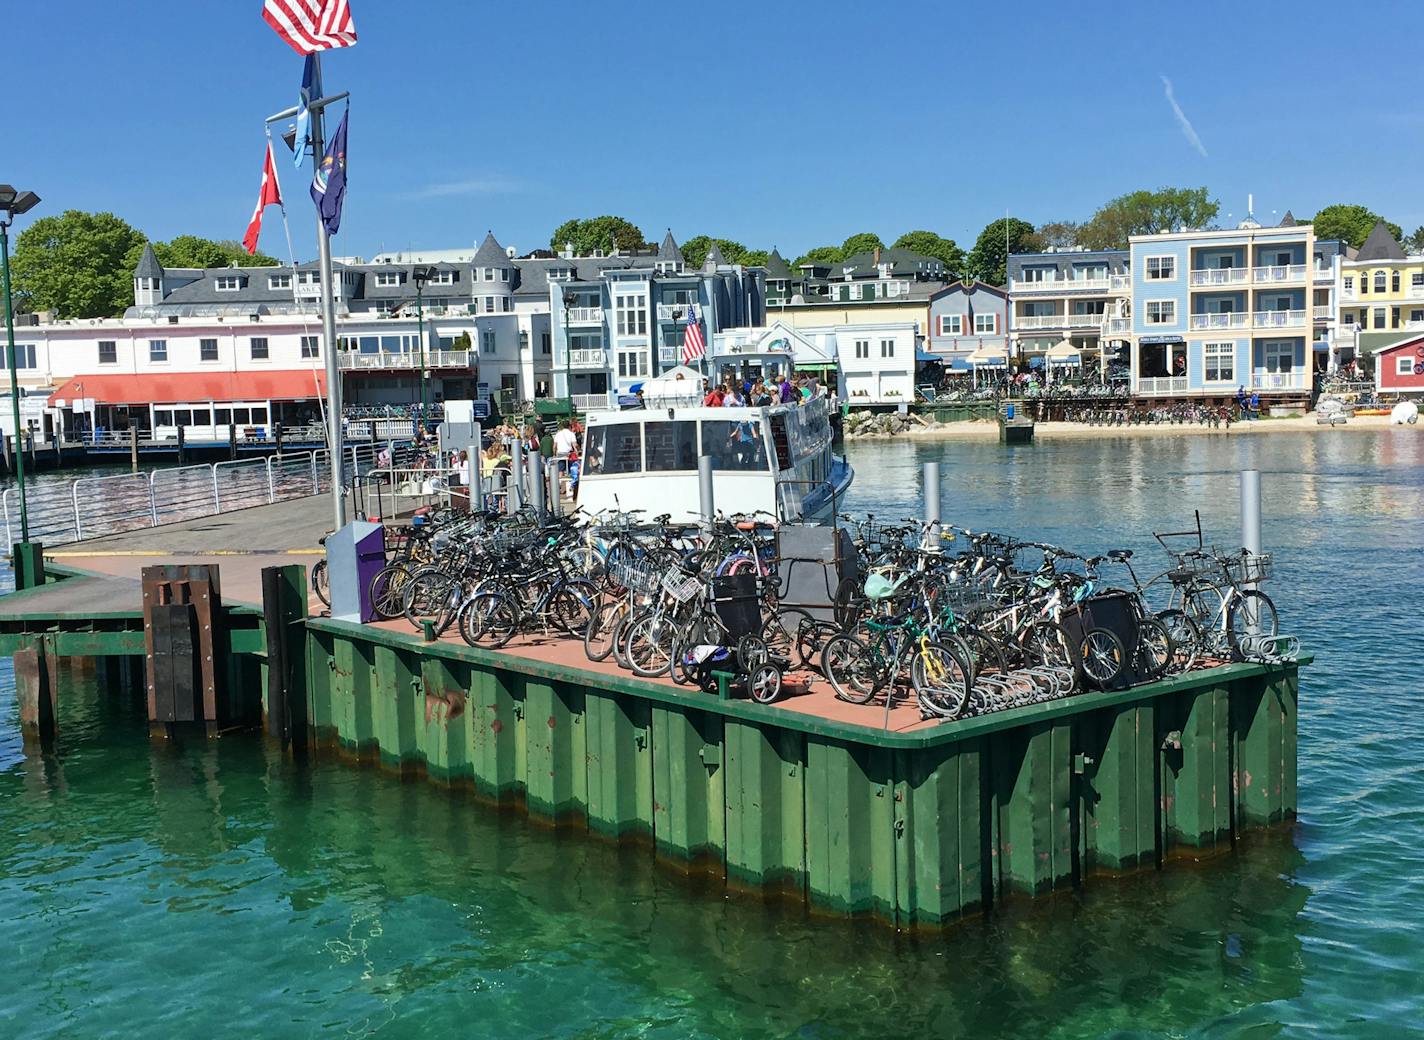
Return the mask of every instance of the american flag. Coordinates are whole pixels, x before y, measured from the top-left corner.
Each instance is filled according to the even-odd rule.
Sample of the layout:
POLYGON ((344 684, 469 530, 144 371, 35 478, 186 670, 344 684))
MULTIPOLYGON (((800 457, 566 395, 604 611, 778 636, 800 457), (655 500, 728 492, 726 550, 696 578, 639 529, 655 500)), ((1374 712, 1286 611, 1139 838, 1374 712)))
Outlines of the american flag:
POLYGON ((308 54, 329 49, 352 46, 357 40, 348 0, 264 0, 263 17, 274 30, 300 54, 308 54))
POLYGON ((689 307, 687 324, 684 333, 684 340, 681 358, 684 365, 688 364, 705 356, 705 341, 699 319, 695 308, 689 307))

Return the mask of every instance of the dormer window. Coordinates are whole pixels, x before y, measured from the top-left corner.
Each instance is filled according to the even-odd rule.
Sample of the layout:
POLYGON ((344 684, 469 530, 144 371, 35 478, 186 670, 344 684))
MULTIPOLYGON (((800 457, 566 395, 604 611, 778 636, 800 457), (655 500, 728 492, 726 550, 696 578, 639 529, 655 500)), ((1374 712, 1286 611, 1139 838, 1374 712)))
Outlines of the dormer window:
POLYGON ((320 285, 320 272, 317 270, 304 271, 299 273, 298 280, 299 284, 304 285, 320 285))
POLYGON ((879 276, 882 278, 889 278, 891 275, 892 265, 888 263, 882 263, 878 265, 879 276))
POLYGON ((499 271, 499 280, 506 283, 510 281, 510 270, 507 268, 501 268, 499 271))
POLYGON ((456 281, 456 272, 452 270, 436 270, 430 280, 431 284, 451 285, 456 281))
POLYGON ((400 272, 383 272, 375 274, 375 285, 378 287, 395 287, 400 285, 402 280, 402 276, 400 272))
POLYGON ((283 290, 291 288, 291 274, 281 274, 269 276, 268 281, 269 290, 283 290))
POLYGON ((236 276, 223 276, 215 279, 215 286, 217 291, 238 291, 241 286, 241 279, 236 276))

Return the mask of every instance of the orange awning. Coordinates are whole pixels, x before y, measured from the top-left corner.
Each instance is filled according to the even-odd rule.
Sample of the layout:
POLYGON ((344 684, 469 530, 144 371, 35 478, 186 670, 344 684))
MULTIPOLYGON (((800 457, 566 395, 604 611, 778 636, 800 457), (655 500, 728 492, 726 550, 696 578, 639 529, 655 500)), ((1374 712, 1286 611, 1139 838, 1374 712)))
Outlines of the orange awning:
POLYGON ((92 399, 98 404, 162 404, 247 401, 298 401, 318 398, 326 393, 325 373, 317 370, 259 370, 242 372, 121 374, 80 375, 67 380, 49 396, 48 402, 52 407, 58 402, 68 403, 82 399, 92 399))

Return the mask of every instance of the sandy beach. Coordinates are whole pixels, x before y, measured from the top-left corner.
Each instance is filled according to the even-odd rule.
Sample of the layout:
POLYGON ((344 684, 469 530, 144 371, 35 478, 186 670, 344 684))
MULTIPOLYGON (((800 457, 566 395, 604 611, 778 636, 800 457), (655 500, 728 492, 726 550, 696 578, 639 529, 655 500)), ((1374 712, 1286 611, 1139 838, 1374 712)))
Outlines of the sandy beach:
MULTIPOLYGON (((1104 437, 1211 436, 1255 436, 1278 432, 1314 431, 1344 435, 1358 430, 1377 430, 1391 425, 1389 416, 1358 416, 1341 425, 1318 424, 1312 412, 1305 416, 1262 419, 1250 422, 1234 422, 1228 427, 1215 428, 1193 424, 1153 424, 1110 426, 1068 422, 1037 422, 1034 431, 1035 439, 1060 439, 1104 437)), ((899 437, 922 439, 997 439, 999 427, 995 421, 975 420, 928 427, 914 427, 900 434, 873 433, 853 436, 848 439, 891 439, 899 437)), ((1412 431, 1424 431, 1424 423, 1399 428, 1412 431)))

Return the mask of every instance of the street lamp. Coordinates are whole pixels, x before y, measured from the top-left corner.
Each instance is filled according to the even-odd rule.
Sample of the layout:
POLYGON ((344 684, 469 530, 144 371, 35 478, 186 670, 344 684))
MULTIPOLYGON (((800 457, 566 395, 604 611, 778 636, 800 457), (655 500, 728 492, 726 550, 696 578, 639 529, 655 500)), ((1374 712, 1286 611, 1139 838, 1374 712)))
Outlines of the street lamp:
POLYGON ((578 301, 577 296, 571 291, 567 291, 563 294, 564 324, 564 335, 565 343, 564 347, 565 365, 565 391, 571 416, 574 413, 571 382, 571 343, 569 319, 569 311, 578 301))
POLYGON ((412 272, 412 277, 416 287, 417 303, 421 399, 421 422, 427 421, 428 376, 426 367, 425 344, 423 325, 423 287, 435 276, 436 270, 433 266, 415 266, 412 272))
POLYGON ((25 213, 40 202, 40 197, 31 191, 18 192, 12 185, 0 184, 0 270, 3 274, 3 289, 7 338, 7 352, 15 443, 13 456, 16 462, 16 473, 19 495, 22 541, 29 542, 29 535, 24 469, 24 461, 14 332, 8 248, 8 230, 15 216, 25 213))

